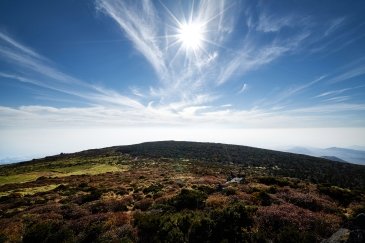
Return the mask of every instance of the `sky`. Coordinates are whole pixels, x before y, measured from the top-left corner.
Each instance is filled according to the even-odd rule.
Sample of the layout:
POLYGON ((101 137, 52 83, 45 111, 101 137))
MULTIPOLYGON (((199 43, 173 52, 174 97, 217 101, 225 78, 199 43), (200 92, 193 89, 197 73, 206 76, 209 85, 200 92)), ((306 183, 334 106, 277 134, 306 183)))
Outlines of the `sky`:
POLYGON ((0 159, 27 158, 108 146, 160 140, 184 140, 229 143, 276 149, 293 146, 330 147, 365 146, 365 14, 365 1, 325 0, 238 1, 228 0, 191 1, 165 0, 65 0, 59 1, 37 0, 30 1, 1 0, 0 8, 0 159))

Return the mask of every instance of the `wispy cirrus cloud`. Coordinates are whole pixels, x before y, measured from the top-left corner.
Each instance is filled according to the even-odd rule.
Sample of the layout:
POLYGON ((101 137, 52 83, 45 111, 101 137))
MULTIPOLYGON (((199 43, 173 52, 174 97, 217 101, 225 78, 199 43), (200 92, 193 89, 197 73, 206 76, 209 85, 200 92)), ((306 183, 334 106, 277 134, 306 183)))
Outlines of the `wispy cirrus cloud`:
POLYGON ((279 31, 283 28, 288 27, 293 27, 297 25, 298 25, 297 17, 291 15, 280 17, 275 16, 271 16, 264 12, 259 15, 259 18, 258 23, 256 29, 257 31, 268 32, 275 32, 279 31))
POLYGON ((225 41, 224 34, 229 33, 234 23, 231 16, 226 17, 226 11, 230 8, 225 1, 201 1, 191 6, 191 10, 184 14, 174 12, 161 2, 156 4, 165 11, 157 13, 156 9, 153 2, 148 0, 139 2, 127 1, 97 0, 96 5, 97 9, 113 19, 118 25, 125 36, 130 40, 137 50, 153 67, 159 79, 161 85, 152 88, 152 96, 159 95, 162 101, 170 100, 174 102, 179 99, 185 99, 189 95, 193 97, 199 95, 199 91, 203 86, 206 90, 214 81, 212 78, 216 72, 221 54, 221 44, 225 41), (203 43, 202 51, 195 50, 192 52, 183 48, 177 37, 180 26, 184 21, 192 21, 204 25, 204 29, 210 29, 205 31, 203 43))
MULTIPOLYGON (((128 1, 97 0, 96 4, 97 8, 115 21, 125 35, 142 55, 154 68, 163 86, 152 87, 152 95, 164 96, 163 101, 170 100, 173 96, 173 103, 177 97, 181 98, 191 95, 192 97, 200 92, 209 93, 212 87, 223 85, 235 76, 241 76, 248 72, 255 70, 275 60, 292 51, 307 37, 308 33, 297 33, 289 38, 277 39, 262 45, 257 43, 256 34, 248 31, 240 45, 230 48, 224 45, 230 38, 232 30, 236 23, 235 19, 238 15, 236 3, 232 3, 225 1, 198 1, 196 4, 192 3, 189 11, 182 13, 171 10, 161 2, 155 4, 166 11, 158 12, 152 1, 145 1, 136 3, 128 1), (202 50, 190 52, 182 47, 175 35, 179 30, 179 24, 185 21, 195 21, 204 25, 205 31, 202 50)), ((276 29, 293 22, 290 17, 285 17, 285 21, 272 18, 271 23, 276 22, 276 29)))
POLYGON ((363 63, 362 65, 358 65, 354 67, 353 67, 345 72, 338 75, 336 75, 329 80, 328 82, 331 83, 336 83, 351 79, 356 77, 365 75, 365 66, 363 63))
POLYGON ((96 2, 96 5, 99 10, 104 12, 114 19, 139 52, 145 57, 155 70, 160 77, 164 77, 167 70, 163 50, 160 49, 159 43, 162 37, 161 37, 156 24, 161 22, 155 12, 155 8, 151 2, 146 0, 142 1, 105 1, 101 0, 96 2))
POLYGON ((96 85, 85 82, 67 74, 57 69, 52 62, 38 53, 23 45, 10 36, 0 32, 0 55, 6 62, 11 63, 14 68, 12 72, 0 72, 0 77, 10 79, 44 88, 78 97, 87 100, 91 103, 107 103, 111 105, 119 105, 137 108, 143 107, 138 101, 122 95, 115 91, 100 87, 96 85))
POLYGON ((359 85, 361 86, 357 86, 349 88, 340 89, 328 91, 322 93, 314 97, 315 98, 325 97, 329 96, 333 96, 341 94, 345 92, 357 89, 360 89, 365 87, 365 85, 359 85))
POLYGON ((248 88, 248 87, 247 83, 244 83, 241 87, 238 92, 238 94, 241 94, 245 92, 248 88))
POLYGON ((329 26, 326 31, 325 30, 324 36, 328 36, 329 35, 333 32, 335 31, 342 26, 345 22, 346 18, 344 17, 338 17, 340 18, 336 18, 330 21, 329 26))

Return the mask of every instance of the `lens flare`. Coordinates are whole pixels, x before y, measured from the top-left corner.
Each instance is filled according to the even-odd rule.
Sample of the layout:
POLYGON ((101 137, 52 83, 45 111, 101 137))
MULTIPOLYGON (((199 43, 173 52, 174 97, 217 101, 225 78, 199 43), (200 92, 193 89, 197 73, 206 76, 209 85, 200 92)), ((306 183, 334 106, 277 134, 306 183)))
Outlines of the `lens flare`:
POLYGON ((183 24, 179 26, 179 29, 177 37, 182 44, 186 50, 191 50, 196 51, 202 48, 202 44, 204 39, 204 27, 201 23, 195 22, 196 23, 192 22, 191 23, 183 24))

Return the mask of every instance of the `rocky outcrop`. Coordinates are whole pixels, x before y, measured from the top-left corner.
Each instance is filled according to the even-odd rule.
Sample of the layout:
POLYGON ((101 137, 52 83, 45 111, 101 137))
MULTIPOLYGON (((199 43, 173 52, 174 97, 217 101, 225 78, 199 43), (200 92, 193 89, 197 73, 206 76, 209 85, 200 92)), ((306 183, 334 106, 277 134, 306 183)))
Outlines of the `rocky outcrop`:
POLYGON ((360 213, 362 214, 357 215, 357 217, 351 221, 349 223, 347 228, 341 228, 336 232, 329 238, 325 240, 322 241, 322 243, 364 243, 365 241, 365 213, 360 213))

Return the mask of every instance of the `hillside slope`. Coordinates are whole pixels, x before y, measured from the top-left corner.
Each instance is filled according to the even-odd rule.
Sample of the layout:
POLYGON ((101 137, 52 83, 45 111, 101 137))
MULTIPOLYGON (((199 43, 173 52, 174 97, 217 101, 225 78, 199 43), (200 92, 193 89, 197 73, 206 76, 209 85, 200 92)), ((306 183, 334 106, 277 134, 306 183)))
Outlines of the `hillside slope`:
POLYGON ((356 216, 365 212, 365 190, 361 189, 364 183, 364 166, 334 162, 313 157, 233 145, 166 141, 89 150, 71 154, 63 154, 0 167, 0 238, 0 242, 275 242, 320 242, 329 237, 341 227, 347 228, 347 232, 357 232, 356 216))
MULTIPOLYGON (((186 160, 190 160, 209 163, 236 164, 242 166, 242 169, 253 167, 264 170, 270 175, 291 177, 308 180, 312 182, 327 183, 344 187, 365 189, 365 166, 333 161, 327 159, 298 154, 270 150, 244 146, 215 143, 183 142, 177 141, 161 141, 157 142, 150 142, 132 145, 110 147, 99 149, 93 149, 71 154, 63 154, 5 166, 7 172, 14 170, 18 171, 27 172, 30 167, 40 167, 44 170, 50 169, 58 167, 67 166, 62 164, 65 159, 80 158, 86 159, 77 163, 82 164, 100 157, 112 156, 116 157, 127 154, 134 157, 155 158, 164 158, 186 160)), ((4 174, 3 166, 0 166, 0 176, 4 174)))
POLYGON ((160 157, 179 159, 188 159, 207 162, 215 162, 227 164, 232 163, 241 165, 245 167, 261 167, 266 169, 270 174, 284 176, 306 179, 316 182, 327 183, 348 187, 365 188, 365 166, 351 164, 327 160, 327 159, 298 154, 282 152, 245 146, 221 144, 217 143, 177 142, 178 141, 162 141, 160 142, 151 142, 133 145, 108 148, 120 153, 126 153, 135 156, 142 156, 156 158, 162 158, 160 157))

